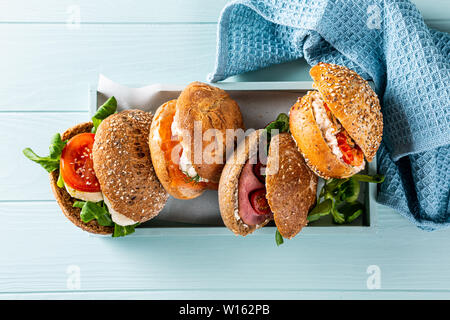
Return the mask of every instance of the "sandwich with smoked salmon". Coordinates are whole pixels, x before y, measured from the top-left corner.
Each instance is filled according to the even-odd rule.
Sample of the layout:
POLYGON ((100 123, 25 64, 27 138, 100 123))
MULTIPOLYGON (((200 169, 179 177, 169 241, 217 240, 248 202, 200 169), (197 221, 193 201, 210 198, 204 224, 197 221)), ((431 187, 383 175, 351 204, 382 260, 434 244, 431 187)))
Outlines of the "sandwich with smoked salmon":
POLYGON ((152 114, 138 110, 129 110, 117 113, 117 103, 114 96, 98 109, 91 122, 79 124, 65 131, 62 135, 57 134, 52 138, 49 157, 40 157, 29 148, 24 149, 25 156, 41 165, 50 175, 50 183, 55 197, 65 216, 74 224, 84 230, 96 234, 111 234, 115 237, 124 236, 134 232, 135 226, 156 216, 163 208, 168 196, 164 189, 158 181, 151 162, 147 139, 152 119, 152 114))
POLYGON ((157 175, 162 184, 169 194, 178 199, 192 199, 198 197, 207 189, 217 189, 223 167, 226 161, 227 150, 234 149, 235 137, 226 133, 228 129, 232 131, 244 128, 242 116, 238 104, 222 89, 199 82, 193 82, 184 89, 176 100, 172 100, 165 103, 158 108, 151 126, 149 138, 149 143, 152 161, 157 175))

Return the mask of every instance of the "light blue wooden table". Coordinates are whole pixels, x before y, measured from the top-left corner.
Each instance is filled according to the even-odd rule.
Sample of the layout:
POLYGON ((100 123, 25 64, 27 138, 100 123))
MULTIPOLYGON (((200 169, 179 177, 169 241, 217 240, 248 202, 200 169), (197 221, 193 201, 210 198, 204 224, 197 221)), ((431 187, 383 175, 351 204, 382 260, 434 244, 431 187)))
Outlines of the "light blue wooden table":
MULTIPOLYGON (((46 153, 50 136, 88 118, 88 86, 96 83, 99 72, 121 83, 187 83, 193 80, 203 80, 213 67, 215 54, 216 20, 226 0, 157 1, 131 0, 105 1, 45 0, 0 1, 0 220, 0 298, 168 298, 266 298, 450 298, 450 230, 427 233, 417 229, 393 210, 377 204, 378 218, 376 231, 371 233, 317 235, 306 231, 277 249, 272 235, 241 239, 231 235, 201 236, 140 237, 117 239, 92 237, 74 227, 62 214, 51 193, 46 173, 21 155, 21 149, 32 145, 38 153, 46 153), (78 12, 82 25, 72 24, 78 21, 78 12)), ((309 80, 307 63, 299 61, 236 77, 231 81, 264 81, 309 80)), ((414 0, 429 25, 440 30, 450 32, 450 2, 446 0, 414 0)))

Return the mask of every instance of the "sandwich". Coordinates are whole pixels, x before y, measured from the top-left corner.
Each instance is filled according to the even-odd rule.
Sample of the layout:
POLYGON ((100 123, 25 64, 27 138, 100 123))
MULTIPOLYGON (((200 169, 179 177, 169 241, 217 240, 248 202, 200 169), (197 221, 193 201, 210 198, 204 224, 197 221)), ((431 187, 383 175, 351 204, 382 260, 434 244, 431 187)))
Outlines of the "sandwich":
POLYGON ((309 91, 291 107, 289 115, 290 129, 296 143, 308 166, 319 176, 325 179, 336 178, 347 178, 357 173, 365 168, 365 160, 371 162, 375 155, 381 142, 383 127, 383 118, 378 97, 367 82, 355 72, 343 66, 324 63, 320 63, 310 69, 310 73, 314 81, 314 86, 317 90, 309 91))
POLYGON ((149 142, 152 160, 156 174, 164 187, 170 195, 178 199, 192 199, 198 197, 207 189, 217 189, 224 164, 226 160, 226 154, 234 149, 236 137, 227 133, 227 129, 233 131, 244 128, 242 116, 238 105, 224 90, 199 82, 193 82, 184 89, 176 100, 169 101, 160 106, 157 110, 150 129, 149 142))
POLYGON ((264 226, 273 220, 281 237, 286 238, 293 238, 307 223, 308 213, 316 201, 316 197, 318 178, 307 166, 292 137, 288 132, 288 115, 282 114, 266 128, 255 131, 246 137, 244 141, 240 143, 235 152, 229 158, 223 170, 219 185, 218 196, 221 216, 225 225, 237 235, 245 236, 264 226), (274 135, 271 129, 277 129, 282 132, 274 135))
POLYGON ((147 139, 152 118, 152 114, 137 110, 130 110, 116 113, 117 103, 113 96, 100 108, 90 122, 79 124, 65 131, 62 135, 56 134, 52 140, 49 157, 40 157, 28 147, 23 152, 28 158, 44 167, 50 175, 50 184, 55 197, 65 216, 78 227, 88 232, 96 234, 110 234, 117 237, 132 233, 137 225, 156 216, 163 208, 168 196, 156 177, 151 161, 147 139))

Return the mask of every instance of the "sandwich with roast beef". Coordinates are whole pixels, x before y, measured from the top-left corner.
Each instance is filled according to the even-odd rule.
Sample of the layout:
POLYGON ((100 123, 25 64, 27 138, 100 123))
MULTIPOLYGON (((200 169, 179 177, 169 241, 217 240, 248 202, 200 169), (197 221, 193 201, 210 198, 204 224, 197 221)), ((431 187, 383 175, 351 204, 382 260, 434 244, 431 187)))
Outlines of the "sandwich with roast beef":
POLYGON ((218 197, 221 215, 225 225, 237 235, 245 236, 264 226, 273 220, 277 228, 277 236, 285 238, 293 238, 307 223, 307 217, 310 210, 315 205, 318 178, 309 168, 306 164, 289 132, 288 115, 282 114, 264 129, 257 130, 246 137, 244 141, 240 143, 235 152, 227 161, 220 180, 218 197))
POLYGON ((169 194, 178 199, 192 199, 198 197, 207 189, 217 189, 223 167, 226 161, 226 155, 235 145, 235 136, 227 134, 228 130, 244 130, 243 121, 239 106, 224 90, 201 82, 192 82, 182 91, 177 99, 166 102, 158 108, 151 126, 149 138, 149 143, 153 165, 160 181, 169 194))
POLYGON ((158 180, 152 165, 148 144, 148 136, 153 114, 138 110, 117 111, 117 101, 113 96, 98 109, 91 122, 81 123, 65 131, 62 135, 56 133, 51 142, 49 155, 45 157, 39 156, 28 147, 23 152, 26 157, 42 166, 50 175, 50 183, 55 197, 65 216, 78 227, 88 232, 96 234, 111 234, 114 238, 133 233, 136 226, 156 216, 162 210, 169 196, 158 180))

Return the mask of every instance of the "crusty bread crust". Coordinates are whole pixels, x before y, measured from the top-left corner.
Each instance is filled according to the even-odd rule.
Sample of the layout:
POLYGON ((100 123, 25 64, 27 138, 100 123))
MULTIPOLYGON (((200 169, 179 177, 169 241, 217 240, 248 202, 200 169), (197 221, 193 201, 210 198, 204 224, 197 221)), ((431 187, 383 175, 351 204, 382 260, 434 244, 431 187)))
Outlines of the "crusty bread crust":
POLYGON ((258 228, 262 227, 268 223, 268 220, 261 225, 255 226, 246 225, 241 219, 237 219, 235 215, 235 211, 238 207, 238 191, 239 179, 243 168, 247 160, 256 154, 258 150, 257 147, 264 130, 257 130, 246 137, 238 146, 236 150, 229 158, 224 168, 219 182, 218 195, 220 211, 224 224, 237 235, 245 236, 252 233, 258 228))
MULTIPOLYGON (((177 113, 174 120, 183 131, 182 139, 191 143, 182 143, 198 175, 214 183, 218 183, 224 165, 225 159, 227 141, 225 141, 226 133, 226 129, 244 129, 243 119, 238 105, 224 90, 199 82, 193 82, 186 87, 181 93, 177 101, 177 113), (223 136, 223 154, 220 155, 223 159, 222 163, 213 163, 209 164, 204 161, 199 164, 194 161, 194 123, 199 120, 202 125, 202 134, 209 129, 215 129, 220 131, 223 136)), ((209 146, 210 141, 203 141, 203 154, 205 154, 204 150, 209 146)), ((232 145, 233 139, 228 145, 232 145)))
POLYGON ((341 161, 330 149, 323 137, 320 129, 316 123, 312 109, 312 90, 296 102, 291 108, 289 115, 290 130, 300 151, 309 167, 319 176, 325 179, 334 178, 346 178, 358 172, 357 169, 341 161))
POLYGON ((176 100, 172 100, 165 103, 158 108, 153 119, 150 130, 149 142, 151 157, 154 168, 159 180, 167 192, 174 197, 178 199, 192 199, 201 195, 205 191, 200 189, 187 188, 182 186, 173 186, 169 173, 168 167, 169 163, 166 160, 165 155, 161 148, 161 143, 162 141, 159 137, 159 132, 162 121, 166 118, 173 115, 176 110, 176 100))
POLYGON ((109 201, 113 209, 119 213, 137 222, 144 222, 156 216, 163 208, 168 198, 168 195, 158 180, 151 161, 148 139, 153 114, 138 110, 127 110, 107 117, 98 127, 93 148, 94 169, 104 195, 109 201))
POLYGON ((271 139, 269 151, 267 167, 266 186, 267 192, 266 196, 270 207, 274 215, 275 223, 281 235, 286 238, 293 238, 307 223, 307 216, 309 211, 315 203, 316 199, 317 186, 318 178, 307 166, 292 137, 289 133, 281 133, 271 139))
POLYGON ((378 149, 382 139, 383 125, 383 118, 378 97, 367 82, 359 76, 356 72, 345 67, 333 64, 324 63, 320 63, 310 69, 310 73, 315 82, 315 85, 332 113, 340 122, 350 136, 362 150, 366 158, 369 163, 373 159, 378 149))
MULTIPOLYGON (((83 222, 80 217, 81 209, 73 207, 73 205, 76 200, 75 198, 71 197, 65 188, 59 188, 57 185, 59 174, 59 169, 50 173, 50 184, 56 200, 65 216, 74 224, 78 227, 88 232, 95 234, 111 234, 113 231, 113 227, 107 227, 99 225, 95 219, 87 223, 83 222)), ((80 133, 90 132, 93 126, 92 122, 85 122, 68 129, 62 135, 62 141, 68 140, 80 133)))

